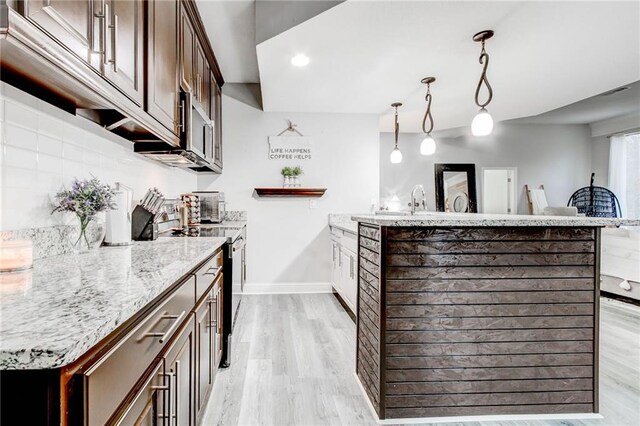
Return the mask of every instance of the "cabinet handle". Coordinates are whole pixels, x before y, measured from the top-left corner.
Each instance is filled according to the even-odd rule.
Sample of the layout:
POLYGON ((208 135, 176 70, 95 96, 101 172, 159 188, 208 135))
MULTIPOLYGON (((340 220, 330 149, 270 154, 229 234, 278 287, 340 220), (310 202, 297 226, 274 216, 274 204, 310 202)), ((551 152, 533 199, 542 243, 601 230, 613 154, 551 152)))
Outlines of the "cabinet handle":
POLYGON ((185 127, 185 101, 183 100, 181 100, 179 105, 178 107, 180 110, 180 116, 179 120, 180 120, 178 127, 182 129, 186 128, 185 127))
POLYGON ((202 275, 217 275, 221 268, 222 267, 217 267, 217 268, 212 266, 202 275), (215 272, 210 272, 213 270, 215 272))
POLYGON ((174 321, 168 329, 164 333, 160 332, 145 332, 141 338, 152 337, 160 337, 159 343, 164 343, 171 335, 182 321, 186 314, 186 311, 182 311, 180 315, 163 315, 160 319, 174 319, 174 321))
POLYGON ((101 5, 101 11, 94 14, 94 17, 99 20, 99 45, 98 50, 94 49, 94 53, 103 54, 105 53, 105 46, 106 28, 106 24, 105 20, 106 16, 105 9, 106 5, 104 0, 102 0, 101 5))
POLYGON ((180 426, 179 423, 180 416, 179 415, 180 397, 180 393, 178 389, 178 387, 180 383, 179 377, 180 365, 180 361, 176 359, 175 363, 176 367, 175 368, 175 399, 176 403, 175 412, 176 426, 180 426))
POLYGON ((167 414, 162 414, 158 413, 158 417, 163 419, 162 424, 166 425, 168 420, 170 426, 172 412, 171 407, 171 383, 172 373, 162 373, 163 376, 167 378, 168 382, 166 386, 153 386, 150 388, 162 391, 163 395, 163 407, 167 414))
MULTIPOLYGON (((116 57, 117 55, 118 33, 118 16, 114 14, 112 23, 108 26, 111 31, 111 55, 110 53, 111 59, 107 59, 107 63, 112 65, 114 71, 117 71, 116 57)), ((108 13, 108 5, 105 5, 105 13, 108 13)))
POLYGON ((342 266, 343 261, 342 263, 341 247, 338 247, 338 254, 339 262, 339 266, 342 266))
POLYGON ((217 302, 217 295, 214 297, 210 298, 208 302, 210 307, 210 314, 213 319, 214 317, 214 320, 209 323, 209 328, 216 328, 217 326, 217 306, 215 311, 216 311, 214 316, 214 306, 217 302))
POLYGON ((352 280, 353 276, 353 258, 354 257, 350 256, 350 277, 352 280))

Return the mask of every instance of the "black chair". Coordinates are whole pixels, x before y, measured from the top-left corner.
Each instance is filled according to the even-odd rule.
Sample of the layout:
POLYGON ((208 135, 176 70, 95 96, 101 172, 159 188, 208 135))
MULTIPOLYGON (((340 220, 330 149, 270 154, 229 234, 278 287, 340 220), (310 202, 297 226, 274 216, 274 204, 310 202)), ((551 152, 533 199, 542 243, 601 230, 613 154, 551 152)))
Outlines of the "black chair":
POLYGON ((606 188, 593 185, 595 176, 592 172, 590 186, 579 189, 569 199, 567 206, 575 206, 579 212, 588 217, 610 217, 612 218, 621 217, 622 213, 618 199, 613 192, 606 188))

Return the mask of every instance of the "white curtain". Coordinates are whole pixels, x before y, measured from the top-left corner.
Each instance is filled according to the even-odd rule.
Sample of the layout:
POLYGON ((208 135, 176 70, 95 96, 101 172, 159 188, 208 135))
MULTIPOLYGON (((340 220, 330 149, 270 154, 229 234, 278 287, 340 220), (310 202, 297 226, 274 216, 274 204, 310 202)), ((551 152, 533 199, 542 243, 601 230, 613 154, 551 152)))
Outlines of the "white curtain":
POLYGON ((609 188, 617 197, 620 203, 623 217, 627 217, 628 213, 626 206, 627 180, 627 143, 624 135, 615 135, 610 138, 610 148, 609 163, 608 184, 609 188))

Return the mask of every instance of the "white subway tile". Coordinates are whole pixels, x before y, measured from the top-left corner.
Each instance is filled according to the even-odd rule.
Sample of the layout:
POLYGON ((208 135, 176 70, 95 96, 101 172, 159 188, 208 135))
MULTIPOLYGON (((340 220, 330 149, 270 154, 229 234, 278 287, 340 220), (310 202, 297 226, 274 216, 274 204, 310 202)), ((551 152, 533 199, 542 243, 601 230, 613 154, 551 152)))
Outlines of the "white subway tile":
POLYGON ((5 120, 4 116, 5 104, 5 100, 2 98, 0 98, 0 122, 4 122, 5 120))
POLYGON ((57 192, 63 188, 64 184, 62 180, 62 173, 38 171, 37 176, 37 183, 38 187, 49 194, 53 197, 57 192))
POLYGON ((61 157, 53 156, 40 153, 38 156, 38 171, 45 172, 49 172, 58 174, 62 174, 63 160, 61 157))
POLYGON ((37 136, 36 132, 15 125, 7 122, 4 126, 5 138, 5 144, 10 145, 24 149, 35 150, 37 149, 37 136))
POLYGON ((37 113, 34 111, 20 104, 8 101, 5 101, 5 109, 4 113, 6 122, 18 125, 23 127, 30 128, 34 128, 37 117, 37 113))
POLYGON ((2 171, 3 175, 3 188, 31 188, 36 185, 36 172, 33 170, 16 167, 3 167, 2 171))
POLYGON ((37 167, 37 154, 35 151, 27 150, 22 149, 7 145, 5 148, 5 161, 4 165, 8 167, 18 167, 23 168, 30 169, 35 171, 37 167))
POLYGON ((63 144, 63 157, 65 160, 76 161, 83 161, 84 153, 82 149, 77 146, 72 144, 65 141, 63 144))
POLYGON ((62 139, 65 133, 65 129, 68 125, 68 123, 45 114, 39 114, 37 119, 38 133, 41 135, 47 135, 58 139, 62 139))
POLYGON ((75 178, 80 179, 86 179, 90 177, 88 171, 87 167, 81 162, 66 160, 66 158, 63 162, 63 183, 68 186, 75 178))
POLYGON ((43 153, 61 158, 63 157, 63 142, 59 139, 45 135, 39 133, 38 138, 38 152, 43 153))

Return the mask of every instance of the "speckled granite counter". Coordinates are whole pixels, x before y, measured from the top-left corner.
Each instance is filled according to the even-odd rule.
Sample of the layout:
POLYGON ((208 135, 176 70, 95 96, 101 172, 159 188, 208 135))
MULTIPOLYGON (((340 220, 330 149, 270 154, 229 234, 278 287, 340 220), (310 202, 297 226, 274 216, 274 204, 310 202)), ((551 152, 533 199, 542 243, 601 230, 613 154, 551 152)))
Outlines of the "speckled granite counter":
POLYGON ((103 247, 89 253, 60 255, 35 261, 33 269, 25 274, 20 282, 15 282, 16 275, 0 275, 0 369, 51 369, 71 363, 199 264, 225 243, 226 238, 163 238, 152 242, 138 242, 128 247, 103 247))
POLYGON ((640 220, 634 219, 606 218, 550 216, 516 215, 506 215, 459 213, 427 212, 419 212, 414 215, 399 215, 379 214, 353 215, 351 220, 389 227, 436 227, 440 226, 451 227, 520 227, 524 226, 563 227, 590 227, 613 226, 640 226, 640 220))
POLYGON ((351 232, 352 233, 357 234, 357 223, 351 219, 352 215, 350 214, 329 214, 329 226, 337 228, 347 232, 351 232))

